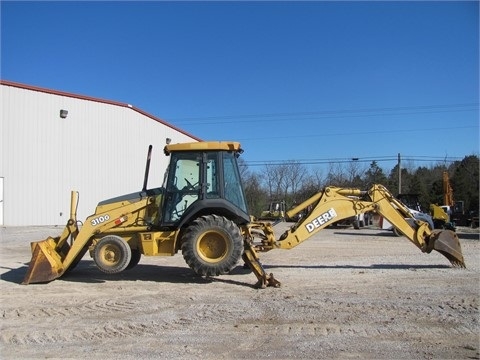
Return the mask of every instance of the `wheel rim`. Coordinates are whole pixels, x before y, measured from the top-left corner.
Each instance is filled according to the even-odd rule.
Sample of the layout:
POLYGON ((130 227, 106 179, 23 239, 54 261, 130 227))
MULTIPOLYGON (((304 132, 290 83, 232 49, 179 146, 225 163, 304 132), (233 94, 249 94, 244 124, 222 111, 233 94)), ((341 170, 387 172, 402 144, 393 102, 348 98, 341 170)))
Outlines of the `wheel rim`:
POLYGON ((120 248, 111 244, 110 244, 103 246, 100 250, 100 258, 99 260, 106 266, 112 266, 116 265, 119 261, 121 257, 121 252, 120 248))
POLYGON ((227 257, 229 246, 228 241, 226 237, 222 233, 214 231, 210 231, 202 235, 197 244, 197 251, 202 260, 212 263, 220 261, 227 257))

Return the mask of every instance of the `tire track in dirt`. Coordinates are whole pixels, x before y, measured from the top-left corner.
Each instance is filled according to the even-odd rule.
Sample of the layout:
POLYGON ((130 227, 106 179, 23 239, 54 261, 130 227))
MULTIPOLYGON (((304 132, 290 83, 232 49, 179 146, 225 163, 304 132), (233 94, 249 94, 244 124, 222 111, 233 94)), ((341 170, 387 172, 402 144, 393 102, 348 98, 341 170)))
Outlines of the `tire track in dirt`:
MULTIPOLYGON (((296 323, 274 324, 251 323, 245 324, 228 325, 227 331, 246 333, 259 339, 266 337, 282 335, 286 336, 317 337, 341 336, 345 335, 358 337, 393 338, 409 333, 410 337, 423 336, 441 337, 455 334, 460 336, 467 335, 474 335, 478 333, 465 326, 451 327, 447 328, 442 326, 429 326, 421 327, 414 324, 406 327, 397 325, 380 327, 373 327, 361 325, 351 325, 331 323, 294 324, 296 323)), ((55 330, 37 331, 29 333, 15 333, 3 332, 1 338, 2 343, 13 345, 41 345, 71 343, 111 339, 128 338, 143 336, 160 336, 168 330, 172 336, 175 331, 181 331, 185 324, 181 318, 172 323, 142 322, 112 322, 92 328, 90 331, 67 328, 63 329, 61 333, 55 330)), ((201 323, 196 323, 194 327, 190 322, 190 330, 194 333, 202 328, 201 323)))
POLYGON ((173 319, 164 321, 125 321, 111 320, 101 325, 97 325, 88 330, 82 330, 69 326, 63 326, 60 331, 54 327, 48 327, 41 330, 23 331, 4 329, 0 337, 0 342, 4 344, 17 345, 40 345, 68 343, 73 343, 85 341, 92 341, 109 339, 128 338, 133 338, 143 336, 162 336, 166 332, 185 331, 185 327, 188 325, 193 333, 198 333, 204 327, 199 317, 191 319, 185 316, 179 316, 173 319))
POLYGON ((18 345, 44 345, 51 344, 74 343, 86 341, 91 341, 118 338, 124 338, 148 335, 157 335, 161 333, 161 326, 153 323, 148 324, 144 323, 126 322, 112 322, 99 326, 94 327, 90 330, 78 330, 67 327, 62 328, 61 332, 55 329, 46 329, 38 331, 26 332, 17 332, 3 331, 1 337, 1 342, 5 344, 18 345))
MULTIPOLYGON (((52 344, 67 343, 87 340, 92 341, 106 339, 139 337, 140 336, 155 336, 160 335, 167 331, 184 330, 186 326, 201 329, 205 320, 209 321, 221 319, 226 322, 225 314, 229 314, 228 318, 235 318, 238 314, 233 313, 227 304, 192 304, 186 307, 179 307, 167 302, 163 304, 155 310, 151 306, 152 300, 141 301, 101 300, 59 307, 21 308, 7 309, 2 311, 2 320, 10 324, 14 324, 16 319, 37 321, 48 320, 49 326, 38 326, 25 331, 11 330, 0 321, 3 330, 0 339, 1 343, 16 345, 52 344), (87 330, 77 330, 75 327, 64 325, 71 322, 75 323, 76 317, 85 319, 85 314, 96 321, 95 326, 87 330), (104 319, 107 313, 122 313, 123 320, 107 320, 98 326, 98 319, 104 319), (149 320, 124 320, 129 318, 144 319, 147 315, 141 312, 145 307, 153 314, 149 320)), ((112 314, 112 318, 119 318, 112 314)))
POLYGON ((391 300, 385 300, 371 301, 366 303, 362 301, 357 302, 327 299, 324 304, 316 302, 317 306, 325 306, 325 303, 336 308, 340 308, 347 307, 360 312, 367 312, 371 314, 378 312, 401 316, 411 317, 416 319, 425 318, 445 320, 457 319, 458 321, 463 320, 469 320, 477 316, 479 309, 478 300, 476 296, 468 295, 464 297, 458 296, 453 296, 446 300, 439 301, 437 300, 430 303, 417 303, 412 297, 396 298, 395 301, 391 300))
POLYGON ((314 336, 343 335, 355 335, 369 337, 388 337, 403 336, 407 334, 436 337, 454 333, 459 336, 466 335, 478 336, 480 329, 478 318, 478 298, 472 295, 466 296, 452 296, 440 302, 418 303, 409 296, 402 298, 393 298, 366 302, 362 299, 353 299, 349 301, 328 298, 321 301, 308 301, 308 299, 295 300, 291 297, 288 305, 273 301, 264 304, 261 313, 251 313, 249 319, 238 319, 237 326, 239 330, 261 334, 271 331, 288 336, 297 334, 314 336), (305 324, 302 320, 307 316, 310 320, 305 324))
POLYGON ((346 324, 328 323, 296 324, 292 323, 280 324, 262 324, 258 323, 254 324, 240 324, 235 326, 240 332, 251 333, 261 338, 265 336, 265 334, 276 335, 311 337, 343 335, 373 338, 394 338, 400 336, 404 336, 406 332, 411 336, 434 336, 439 337, 451 335, 452 332, 459 336, 466 335, 477 335, 477 332, 465 326, 461 325, 447 328, 443 326, 419 326, 415 324, 408 326, 403 326, 394 324, 390 325, 385 325, 381 327, 376 324, 373 326, 361 324, 354 324, 350 325, 346 324))
POLYGON ((138 305, 135 301, 127 300, 128 301, 110 300, 112 299, 104 300, 100 299, 83 303, 62 304, 57 306, 55 304, 51 304, 47 307, 33 307, 23 308, 1 309, 1 319, 5 320, 9 320, 17 318, 30 319, 37 319, 57 317, 67 317, 81 315, 88 313, 100 312, 103 314, 113 312, 122 312, 135 309, 138 305))

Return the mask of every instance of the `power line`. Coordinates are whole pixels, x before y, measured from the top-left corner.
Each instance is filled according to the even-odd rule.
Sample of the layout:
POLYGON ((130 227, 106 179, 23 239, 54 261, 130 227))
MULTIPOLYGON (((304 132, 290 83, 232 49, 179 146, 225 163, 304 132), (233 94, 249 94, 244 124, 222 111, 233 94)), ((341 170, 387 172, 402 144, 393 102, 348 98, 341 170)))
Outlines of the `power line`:
MULTIPOLYGON (((372 163, 374 160, 376 163, 383 162, 390 162, 398 160, 398 155, 394 155, 392 156, 378 156, 372 157, 350 158, 337 158, 315 159, 285 160, 262 160, 246 161, 244 162, 245 166, 268 166, 283 165, 294 162, 297 164, 306 165, 336 164, 351 163, 372 163)), ((456 157, 447 157, 443 156, 439 157, 427 156, 414 156, 402 155, 402 161, 407 161, 426 162, 433 163, 437 162, 448 163, 453 163, 457 161, 460 161, 464 158, 456 157)))
POLYGON ((479 103, 466 103, 464 104, 436 105, 414 106, 383 108, 351 109, 330 110, 324 111, 298 112, 272 113, 264 113, 236 115, 207 116, 203 117, 175 118, 169 120, 170 122, 174 121, 179 125, 197 125, 216 124, 237 123, 241 119, 247 119, 240 122, 250 122, 258 122, 260 118, 266 118, 261 121, 266 122, 291 121, 293 116, 297 122, 300 118, 312 120, 331 118, 364 117, 406 115, 410 115, 430 113, 444 113, 451 112, 478 111, 479 103))
POLYGON ((391 158, 397 159, 397 155, 392 156, 380 156, 356 158, 350 158, 352 157, 344 158, 346 157, 340 158, 329 158, 311 159, 279 160, 257 160, 249 161, 249 163, 262 163, 277 162, 275 161, 282 162, 307 162, 311 161, 332 162, 344 162, 361 161, 365 161, 374 160, 378 159, 387 161, 393 159, 391 158))
POLYGON ((268 138, 263 137, 247 138, 237 138, 236 141, 243 141, 260 140, 264 141, 280 139, 304 138, 325 137, 339 136, 362 135, 382 134, 395 133, 402 133, 413 132, 417 133, 422 131, 426 131, 430 132, 435 131, 449 130, 468 129, 478 129, 478 124, 473 126, 458 126, 450 127, 428 128, 418 129, 420 128, 410 129, 403 129, 381 130, 366 131, 348 132, 343 132, 345 131, 334 133, 331 132, 319 134, 293 135, 291 134, 283 136, 268 136, 268 138))

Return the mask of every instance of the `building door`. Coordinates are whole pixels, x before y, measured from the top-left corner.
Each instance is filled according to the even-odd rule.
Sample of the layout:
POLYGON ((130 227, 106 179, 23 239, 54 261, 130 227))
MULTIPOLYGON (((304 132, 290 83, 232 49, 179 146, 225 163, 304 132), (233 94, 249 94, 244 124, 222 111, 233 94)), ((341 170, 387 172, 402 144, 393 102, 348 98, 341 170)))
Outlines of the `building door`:
POLYGON ((4 201, 3 194, 4 182, 4 178, 2 177, 0 177, 0 226, 3 226, 3 211, 4 201))

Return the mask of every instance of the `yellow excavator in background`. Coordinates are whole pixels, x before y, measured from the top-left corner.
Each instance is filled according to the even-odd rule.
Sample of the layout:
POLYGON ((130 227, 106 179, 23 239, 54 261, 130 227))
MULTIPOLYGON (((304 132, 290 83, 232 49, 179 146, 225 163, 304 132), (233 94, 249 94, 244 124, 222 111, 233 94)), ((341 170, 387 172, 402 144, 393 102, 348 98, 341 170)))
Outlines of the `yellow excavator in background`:
POLYGON ((243 152, 238 142, 196 142, 179 144, 166 144, 164 154, 171 157, 162 188, 147 189, 148 174, 152 147, 149 148, 143 190, 100 202, 92 215, 82 223, 77 220, 78 192, 72 191, 71 196, 70 217, 61 235, 57 237, 31 243, 32 258, 22 284, 48 282, 60 277, 75 267, 88 251, 98 269, 106 273, 113 274, 132 268, 137 265, 142 256, 171 256, 180 251, 189 267, 200 276, 216 276, 227 273, 234 268, 242 258, 257 277, 256 287, 281 286, 272 274, 267 274, 259 261, 259 253, 277 249, 292 249, 334 222, 363 213, 373 211, 383 216, 404 234, 420 251, 429 253, 434 249, 447 258, 453 266, 465 267, 459 239, 454 232, 447 230, 431 230, 426 223, 414 218, 407 207, 393 197, 383 185, 374 185, 368 190, 328 187, 287 212, 287 217, 292 218, 301 211, 303 216, 276 240, 271 222, 256 221, 249 215, 236 158, 243 152))

